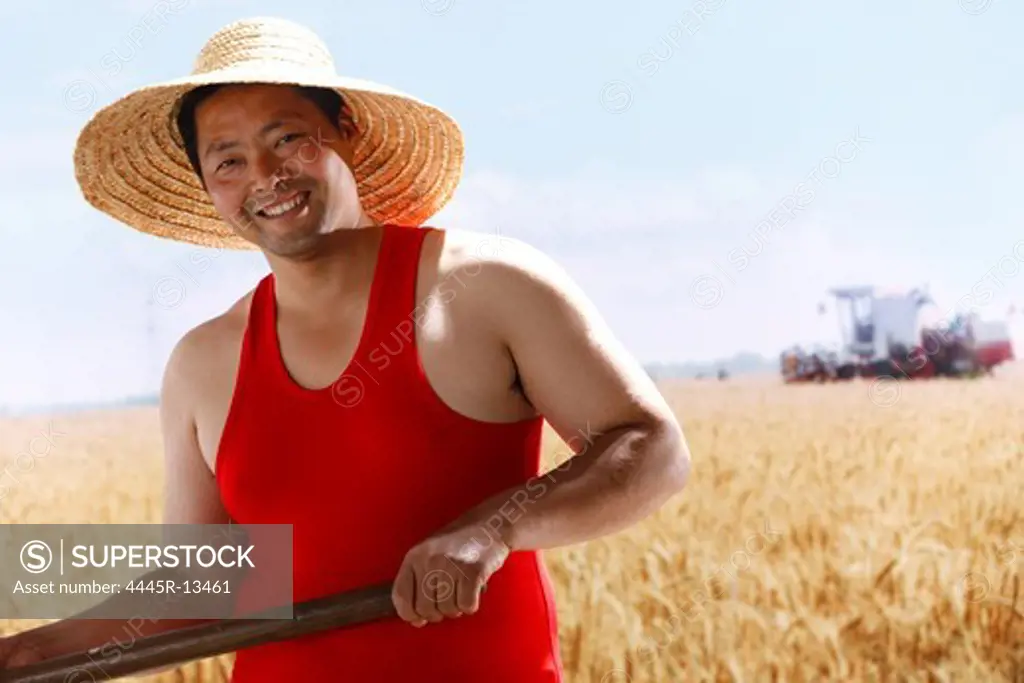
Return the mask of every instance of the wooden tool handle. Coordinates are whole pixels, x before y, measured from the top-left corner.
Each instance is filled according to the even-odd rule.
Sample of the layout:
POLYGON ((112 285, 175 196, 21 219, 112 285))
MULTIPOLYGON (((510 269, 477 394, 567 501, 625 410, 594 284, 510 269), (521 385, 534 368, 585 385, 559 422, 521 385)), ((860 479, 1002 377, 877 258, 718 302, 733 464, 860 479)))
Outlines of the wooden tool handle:
POLYGON ((111 680, 155 668, 183 664, 190 661, 215 656, 266 643, 285 640, 312 633, 364 623, 396 615, 391 596, 392 586, 388 584, 317 599, 295 605, 292 619, 226 619, 140 638, 112 664, 85 652, 73 653, 30 665, 0 672, 0 683, 82 683, 111 680))

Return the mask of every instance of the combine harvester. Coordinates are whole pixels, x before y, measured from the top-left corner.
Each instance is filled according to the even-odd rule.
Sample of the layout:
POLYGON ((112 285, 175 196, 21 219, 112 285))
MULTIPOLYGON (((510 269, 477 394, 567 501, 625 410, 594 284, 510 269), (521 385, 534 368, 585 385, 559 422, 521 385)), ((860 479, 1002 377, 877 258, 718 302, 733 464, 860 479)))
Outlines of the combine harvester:
POLYGON ((983 321, 974 313, 956 316, 946 324, 920 325, 921 309, 934 303, 925 290, 915 289, 905 292, 880 292, 872 287, 833 288, 829 293, 836 298, 842 344, 841 352, 815 351, 809 352, 795 346, 781 354, 780 362, 783 379, 787 383, 839 381, 860 377, 888 377, 918 379, 940 376, 949 377, 970 377, 988 374, 1001 363, 1014 360, 1014 353, 1007 323, 999 321, 983 321))

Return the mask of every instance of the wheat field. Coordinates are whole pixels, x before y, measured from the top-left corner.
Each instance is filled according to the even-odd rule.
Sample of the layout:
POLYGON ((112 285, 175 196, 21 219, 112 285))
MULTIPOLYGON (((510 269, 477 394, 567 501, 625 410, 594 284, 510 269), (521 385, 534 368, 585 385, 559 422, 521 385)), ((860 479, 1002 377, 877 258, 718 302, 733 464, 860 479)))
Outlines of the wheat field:
MULTIPOLYGON (((1024 596, 1017 596, 1024 560, 1024 368, 1007 367, 990 379, 875 385, 860 381, 842 385, 784 387, 773 378, 665 383, 662 388, 682 421, 693 453, 693 476, 687 489, 647 522, 612 537, 545 554, 556 586, 566 683, 622 683, 693 681, 1024 681, 1024 596)), ((0 466, 4 468, 0 518, 2 523, 158 523, 161 507, 160 434, 154 408, 0 420, 0 466), (29 458, 15 458, 38 436, 50 432, 29 458)), ((149 678, 154 681, 226 681, 230 655, 149 678)), ((550 463, 563 459, 566 447, 549 433, 546 452, 550 463)), ((35 625, 0 621, 3 633, 35 625)))

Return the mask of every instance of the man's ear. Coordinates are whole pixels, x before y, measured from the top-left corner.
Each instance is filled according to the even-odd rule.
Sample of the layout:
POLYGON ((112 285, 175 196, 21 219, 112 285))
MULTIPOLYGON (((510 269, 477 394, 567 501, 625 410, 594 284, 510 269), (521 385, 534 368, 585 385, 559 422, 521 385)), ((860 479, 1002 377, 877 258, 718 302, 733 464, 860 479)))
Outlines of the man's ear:
POLYGON ((358 134, 358 128, 355 123, 353 114, 349 106, 343 103, 340 110, 337 123, 338 128, 347 141, 354 142, 358 134))

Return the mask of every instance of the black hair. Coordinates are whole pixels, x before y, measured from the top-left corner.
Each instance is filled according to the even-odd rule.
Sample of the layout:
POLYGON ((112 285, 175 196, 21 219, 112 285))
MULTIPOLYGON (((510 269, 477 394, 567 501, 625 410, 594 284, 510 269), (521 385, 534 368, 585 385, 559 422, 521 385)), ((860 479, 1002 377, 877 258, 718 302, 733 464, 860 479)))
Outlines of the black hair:
MULTIPOLYGON (((200 179, 204 183, 198 156, 195 112, 200 104, 225 86, 225 84, 209 84, 192 89, 179 99, 175 121, 191 165, 200 179)), ((340 119, 344 111, 345 103, 340 93, 332 89, 297 85, 292 87, 301 95, 313 102, 324 114, 333 126, 338 129, 340 119)))

